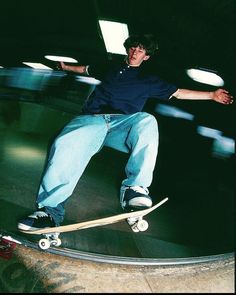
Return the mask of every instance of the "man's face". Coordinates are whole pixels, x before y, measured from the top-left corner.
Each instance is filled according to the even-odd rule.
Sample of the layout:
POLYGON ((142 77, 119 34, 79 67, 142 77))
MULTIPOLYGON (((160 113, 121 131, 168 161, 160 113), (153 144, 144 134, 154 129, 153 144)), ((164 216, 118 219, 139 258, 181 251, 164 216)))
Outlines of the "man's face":
POLYGON ((143 48, 139 46, 135 47, 133 47, 129 48, 127 54, 128 52, 127 60, 129 64, 129 65, 133 66, 137 66, 141 65, 141 63, 145 60, 149 59, 150 56, 148 55, 146 55, 146 50, 143 48))

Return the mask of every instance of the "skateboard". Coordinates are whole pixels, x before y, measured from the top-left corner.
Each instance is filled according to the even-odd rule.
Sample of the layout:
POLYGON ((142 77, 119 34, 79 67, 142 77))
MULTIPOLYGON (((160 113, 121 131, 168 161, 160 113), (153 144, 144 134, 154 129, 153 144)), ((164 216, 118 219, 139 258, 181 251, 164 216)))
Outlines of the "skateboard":
POLYGON ((39 240, 38 244, 40 248, 44 250, 48 249, 51 245, 56 246, 61 246, 61 241, 58 234, 62 233, 79 230, 111 224, 126 220, 129 225, 134 232, 145 231, 147 230, 149 225, 147 221, 143 219, 143 217, 159 207, 169 199, 167 197, 155 205, 150 208, 136 211, 133 211, 112 216, 99 219, 82 222, 73 224, 55 227, 46 228, 37 230, 28 231, 20 230, 22 232, 28 234, 42 235, 44 237, 39 240))

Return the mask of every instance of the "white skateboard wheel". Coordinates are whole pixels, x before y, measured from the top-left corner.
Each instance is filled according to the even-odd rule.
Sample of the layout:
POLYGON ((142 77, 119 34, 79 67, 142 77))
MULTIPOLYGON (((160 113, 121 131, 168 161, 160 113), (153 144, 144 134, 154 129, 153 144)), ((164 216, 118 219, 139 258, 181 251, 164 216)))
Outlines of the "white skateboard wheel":
POLYGON ((131 228, 133 232, 139 232, 139 230, 137 226, 137 223, 136 223, 132 225, 131 228))
POLYGON ((39 242, 39 246, 42 250, 46 250, 46 249, 50 248, 50 241, 47 239, 40 239, 39 242))
POLYGON ((50 243, 54 246, 59 247, 61 244, 62 243, 60 238, 58 238, 54 240, 50 243))
POLYGON ((147 221, 145 220, 139 220, 136 225, 138 230, 141 231, 146 231, 148 229, 149 225, 147 221))

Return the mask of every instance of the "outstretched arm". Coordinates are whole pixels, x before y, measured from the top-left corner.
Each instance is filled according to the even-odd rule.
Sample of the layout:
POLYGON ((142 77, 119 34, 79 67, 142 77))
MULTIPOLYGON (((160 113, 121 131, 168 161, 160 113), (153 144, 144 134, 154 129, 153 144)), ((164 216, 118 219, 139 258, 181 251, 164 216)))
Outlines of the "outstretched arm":
POLYGON ((223 89, 218 89, 215 91, 210 92, 204 91, 197 91, 185 89, 179 89, 172 95, 178 99, 200 100, 213 100, 219 103, 226 104, 232 104, 233 102, 233 96, 230 95, 229 92, 223 89))
POLYGON ((60 62, 61 69, 67 71, 71 71, 77 73, 84 74, 88 74, 86 75, 90 74, 88 72, 88 66, 84 66, 84 65, 79 66, 65 65, 64 62, 60 62))

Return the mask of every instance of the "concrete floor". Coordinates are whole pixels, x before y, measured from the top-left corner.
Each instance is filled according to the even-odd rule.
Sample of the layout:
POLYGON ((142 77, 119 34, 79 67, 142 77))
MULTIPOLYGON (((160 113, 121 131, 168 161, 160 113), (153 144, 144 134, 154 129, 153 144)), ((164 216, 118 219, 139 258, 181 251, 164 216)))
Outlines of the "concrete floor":
MULTIPOLYGON (((161 145, 153 183, 150 189, 155 203, 163 196, 169 196, 169 202, 148 216, 150 227, 147 232, 136 234, 131 232, 126 222, 62 235, 63 247, 75 250, 112 256, 131 258, 169 258, 173 259, 230 253, 234 252, 234 211, 233 206, 234 192, 232 159, 213 158, 210 152, 211 141, 193 134, 193 126, 189 123, 169 120, 159 117, 160 127, 167 132, 161 138, 161 145), (175 124, 175 132, 171 133, 169 124, 175 124), (176 133, 185 135, 176 137, 176 133)), ((42 288, 48 292, 198 292, 233 292, 234 281, 233 277, 234 259, 227 261, 200 266, 176 267, 132 267, 103 264, 74 260, 26 248, 21 245, 16 248, 14 256, 10 261, 1 261, 2 277, 7 277, 2 286, 9 286, 8 291, 12 290, 11 278, 5 269, 15 270, 15 266, 27 269, 27 273, 33 269, 38 279, 33 278, 30 286, 20 280, 18 290, 28 288, 32 291, 42 288), (66 274, 64 278, 57 284, 58 274, 66 274), (49 276, 45 279, 45 270, 49 276), (11 267, 11 262, 16 265, 11 267)), ((0 153, 0 229, 17 234, 16 226, 18 219, 33 211, 35 207, 35 197, 49 146, 57 132, 73 115, 51 106, 16 101, 1 101, 0 132, 1 136, 0 153)), ((118 197, 119 185, 124 176, 123 169, 127 160, 127 155, 111 150, 104 149, 92 159, 72 196, 66 205, 66 223, 77 222, 120 213, 118 197)), ((34 242, 38 237, 31 237, 34 242)))

